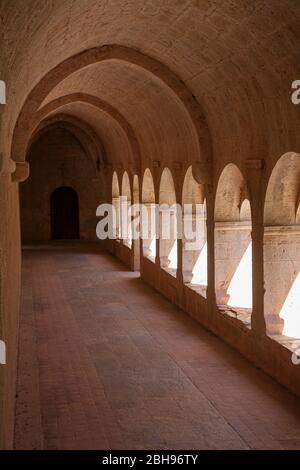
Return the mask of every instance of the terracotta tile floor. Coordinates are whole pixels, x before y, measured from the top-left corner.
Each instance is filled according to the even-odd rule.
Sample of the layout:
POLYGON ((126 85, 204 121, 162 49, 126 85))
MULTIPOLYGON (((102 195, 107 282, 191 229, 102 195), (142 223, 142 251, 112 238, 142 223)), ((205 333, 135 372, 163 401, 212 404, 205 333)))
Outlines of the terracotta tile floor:
POLYGON ((202 328, 186 314, 177 309, 109 255, 87 246, 75 247, 62 248, 25 249, 23 260, 23 293, 21 318, 19 374, 15 440, 15 448, 72 449, 140 449, 283 449, 300 449, 300 401, 261 372, 254 368, 237 353, 202 328))

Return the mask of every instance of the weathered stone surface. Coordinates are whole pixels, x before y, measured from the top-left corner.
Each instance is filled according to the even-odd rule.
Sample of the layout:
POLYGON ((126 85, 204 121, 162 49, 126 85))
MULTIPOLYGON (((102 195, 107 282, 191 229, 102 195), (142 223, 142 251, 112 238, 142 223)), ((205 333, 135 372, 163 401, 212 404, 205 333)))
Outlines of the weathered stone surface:
MULTIPOLYGON (((140 268, 143 278, 258 365, 296 393, 300 392, 299 369, 291 363, 290 352, 281 336, 280 306, 299 270, 299 234, 289 228, 300 224, 299 195, 300 107, 291 103, 291 83, 300 78, 299 41, 300 2, 295 0, 250 1, 238 0, 210 0, 162 1, 126 0, 106 2, 98 0, 1 0, 0 5, 0 79, 6 83, 6 104, 0 106, 0 338, 7 342, 8 365, 0 368, 0 448, 12 448, 20 285, 20 224, 18 183, 26 177, 26 161, 34 151, 34 146, 40 146, 32 172, 21 191, 23 228, 33 214, 28 240, 46 239, 48 216, 45 204, 53 187, 62 184, 61 171, 44 158, 51 153, 45 138, 46 129, 54 135, 63 121, 65 130, 78 126, 76 150, 81 145, 81 163, 68 170, 68 178, 81 185, 82 200, 87 209, 83 238, 91 239, 97 200, 111 200, 113 171, 121 188, 124 171, 128 171, 132 200, 142 200, 143 176, 147 168, 153 173, 153 188, 147 189, 147 203, 158 203, 162 174, 168 167, 174 181, 173 201, 181 203, 185 177, 189 168, 193 167, 193 176, 204 188, 199 200, 207 199, 208 283, 206 297, 184 285, 182 277, 182 243, 178 242, 178 266, 174 276, 159 267, 159 243, 156 244, 156 259, 139 258, 139 242, 133 243, 133 251, 119 241, 106 245, 131 268, 140 268), (216 290, 226 301, 226 287, 244 246, 244 236, 251 237, 253 248, 253 307, 250 330, 242 321, 243 313, 231 316, 219 312, 216 303, 216 290), (220 178, 228 164, 235 165, 235 177, 220 185, 220 178), (248 221, 251 206, 251 227, 240 232, 235 223, 248 221), (215 220, 232 226, 223 231, 214 227, 215 220), (276 226, 283 227, 276 235, 268 235, 276 226), (89 159, 83 164, 84 155, 93 158, 93 173, 89 159), (38 214, 40 194, 45 198, 38 214), (133 190, 134 176, 138 176, 138 182, 133 190)), ((57 163, 67 157, 73 146, 68 137, 56 136, 52 151, 57 163)), ((183 267, 188 278, 190 274, 190 260, 183 267)))
POLYGON ((96 246, 61 246, 25 250, 23 257, 23 281, 20 338, 19 376, 17 392, 15 449, 198 449, 299 449, 300 412, 298 399, 249 363, 237 353, 203 328, 139 279, 138 275, 125 270, 123 265, 96 246))

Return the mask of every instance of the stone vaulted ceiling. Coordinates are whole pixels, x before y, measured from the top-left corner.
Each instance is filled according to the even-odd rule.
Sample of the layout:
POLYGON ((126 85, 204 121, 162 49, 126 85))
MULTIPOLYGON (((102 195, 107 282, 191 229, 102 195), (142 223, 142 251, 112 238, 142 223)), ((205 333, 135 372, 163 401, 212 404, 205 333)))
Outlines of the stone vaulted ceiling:
POLYGON ((299 109, 291 104, 291 82, 300 77, 299 43, 300 5, 298 0, 176 0, 110 0, 106 1, 80 0, 13 0, 1 0, 0 7, 2 45, 0 62, 3 80, 7 79, 8 95, 13 98, 5 109, 3 132, 10 137, 6 150, 13 160, 21 161, 25 158, 28 144, 34 130, 48 114, 63 113, 78 117, 96 131, 104 146, 107 159, 114 163, 142 160, 145 166, 152 160, 175 161, 183 158, 188 161, 214 159, 218 173, 218 162, 230 162, 233 154, 240 165, 247 158, 267 158, 271 166, 283 152, 299 150, 299 109))

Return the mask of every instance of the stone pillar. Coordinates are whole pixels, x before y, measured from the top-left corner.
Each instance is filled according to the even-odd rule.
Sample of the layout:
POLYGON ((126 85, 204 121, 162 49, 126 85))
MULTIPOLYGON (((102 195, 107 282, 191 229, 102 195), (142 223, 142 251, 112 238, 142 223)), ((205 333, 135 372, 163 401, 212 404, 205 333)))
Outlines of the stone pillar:
POLYGON ((151 257, 151 252, 150 247, 153 237, 156 237, 156 207, 155 203, 143 203, 143 211, 141 220, 142 226, 143 248, 143 253, 147 258, 151 257))
POLYGON ((117 241, 118 240, 120 239, 120 199, 118 196, 112 198, 112 204, 115 209, 114 231, 114 235, 117 241))
POLYGON ((130 247, 131 247, 132 243, 132 240, 129 231, 130 226, 131 222, 131 217, 129 213, 129 207, 131 203, 131 201, 125 196, 121 196, 120 199, 120 235, 124 244, 130 247))
POLYGON ((196 230, 197 217, 195 213, 185 213, 183 217, 183 231, 182 248, 183 252, 182 261, 183 281, 186 283, 190 283, 193 276, 192 272, 195 264, 198 258, 200 252, 199 245, 192 249, 188 248, 193 244, 193 236, 196 230))
POLYGON ((159 249, 160 264, 162 268, 168 268, 170 264, 169 255, 176 239, 177 239, 177 218, 175 212, 166 205, 161 205, 160 208, 160 251, 159 249), (176 227, 174 226, 176 222, 176 227))
POLYGON ((251 198, 252 206, 252 261, 254 269, 253 270, 253 309, 251 319, 251 324, 252 330, 255 335, 262 336, 266 335, 266 325, 264 315, 264 269, 263 264, 264 254, 263 250, 264 238, 264 208, 261 202, 263 200, 262 193, 262 188, 261 181, 264 164, 264 160, 247 160, 245 164, 248 178, 247 177, 249 191, 254 196, 251 198))

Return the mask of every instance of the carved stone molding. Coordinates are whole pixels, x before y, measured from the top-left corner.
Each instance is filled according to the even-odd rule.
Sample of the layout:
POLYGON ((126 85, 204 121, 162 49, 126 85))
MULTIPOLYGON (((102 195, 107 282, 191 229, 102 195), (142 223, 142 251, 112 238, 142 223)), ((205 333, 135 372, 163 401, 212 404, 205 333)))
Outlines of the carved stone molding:
POLYGON ((13 160, 9 159, 8 158, 7 162, 3 154, 4 153, 0 153, 0 174, 5 173, 3 172, 10 173, 10 174, 15 172, 16 168, 16 164, 13 160))
POLYGON ((15 170, 12 174, 12 182, 16 182, 19 183, 25 181, 29 176, 29 168, 30 170, 29 163, 27 162, 16 162, 16 166, 15 170))
POLYGON ((250 169, 261 170, 264 168, 264 160, 262 159, 249 159, 245 161, 245 165, 246 169, 250 169))

